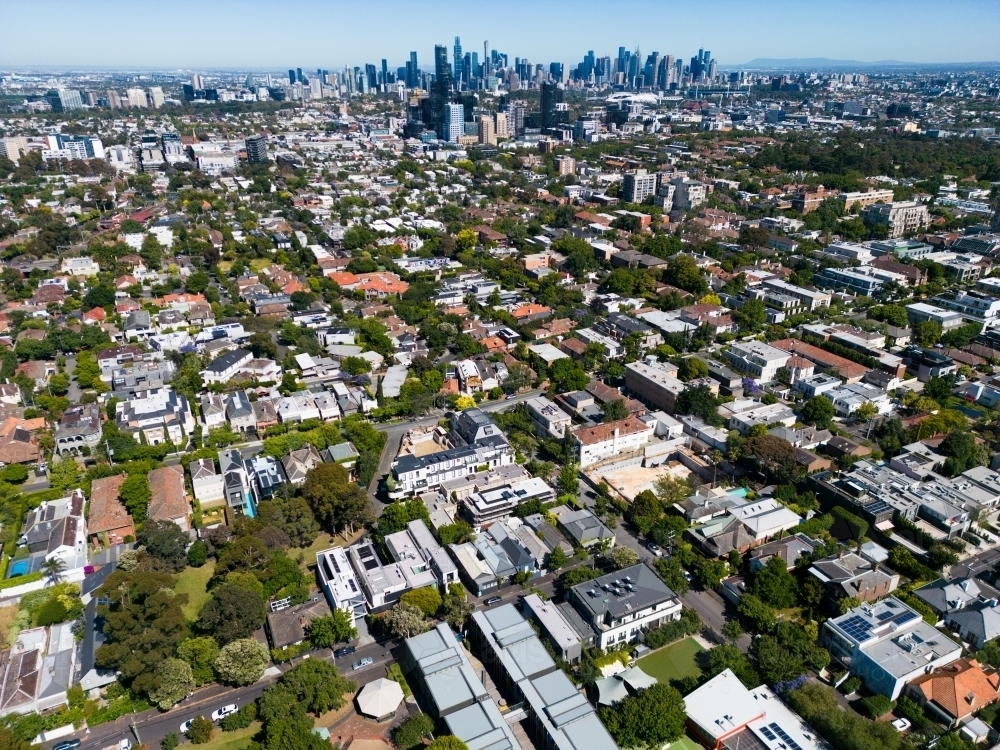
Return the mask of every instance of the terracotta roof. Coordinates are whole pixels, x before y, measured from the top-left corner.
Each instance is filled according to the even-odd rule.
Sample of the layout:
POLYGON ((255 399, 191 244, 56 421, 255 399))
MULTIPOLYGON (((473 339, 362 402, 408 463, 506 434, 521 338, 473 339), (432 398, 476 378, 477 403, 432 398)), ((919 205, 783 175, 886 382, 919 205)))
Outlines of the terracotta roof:
POLYGON ((608 441, 613 438, 616 428, 622 437, 650 430, 648 426, 636 418, 631 416, 625 419, 601 424, 591 427, 582 427, 574 430, 573 434, 582 445, 589 445, 608 441))
POLYGON ((951 664, 935 670, 931 673, 920 677, 909 684, 921 694, 925 701, 930 701, 958 720, 996 701, 1000 696, 1000 674, 994 671, 986 672, 975 659, 959 659, 951 664))
POLYGON ((22 428, 17 427, 9 434, 0 439, 0 462, 7 464, 37 463, 40 457, 40 451, 36 439, 28 432, 22 428))
POLYGON ((581 340, 576 338, 571 338, 565 339, 560 343, 560 348, 568 352, 580 355, 585 353, 587 346, 588 345, 581 340))
POLYGON ((796 339, 789 338, 772 342, 771 346, 787 351, 794 352, 822 366, 832 368, 848 380, 860 378, 870 371, 870 368, 826 351, 820 348, 796 339))
POLYGON ((118 529, 132 525, 132 520, 127 510, 120 500, 120 488, 128 476, 124 473, 120 475, 93 480, 92 486, 88 517, 88 531, 92 534, 118 529))
POLYGON ((513 310, 511 314, 515 319, 525 317, 541 315, 550 313, 551 309, 546 306, 534 303, 530 303, 513 310))
POLYGON ((805 369, 816 366, 812 361, 800 356, 792 356, 785 365, 789 369, 805 369))
POLYGON ((182 466, 166 466, 149 472, 147 476, 151 493, 148 511, 148 517, 158 520, 172 520, 183 517, 187 518, 190 509, 185 495, 184 472, 182 466))

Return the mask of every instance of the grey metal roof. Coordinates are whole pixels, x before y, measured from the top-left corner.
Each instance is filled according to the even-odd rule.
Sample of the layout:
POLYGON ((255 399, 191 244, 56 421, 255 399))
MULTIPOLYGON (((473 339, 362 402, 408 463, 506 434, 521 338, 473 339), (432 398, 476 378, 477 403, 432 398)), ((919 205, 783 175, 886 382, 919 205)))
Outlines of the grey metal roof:
POLYGON ((677 595, 663 582, 655 572, 644 563, 635 565, 574 586, 572 590, 575 596, 574 600, 593 614, 593 621, 603 617, 607 611, 617 620, 630 612, 639 611, 659 603, 676 599, 677 595), (590 596, 589 591, 595 591, 598 595, 590 596), (627 584, 631 584, 632 589, 626 588, 627 584))

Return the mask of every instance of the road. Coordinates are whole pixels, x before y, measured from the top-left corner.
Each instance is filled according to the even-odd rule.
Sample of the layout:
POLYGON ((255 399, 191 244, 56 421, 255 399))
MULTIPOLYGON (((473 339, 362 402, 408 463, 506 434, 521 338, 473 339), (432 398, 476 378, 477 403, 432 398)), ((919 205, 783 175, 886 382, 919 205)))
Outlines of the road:
MULTIPOLYGON (((696 583, 692 583, 692 587, 680 597, 683 605, 697 612, 709 633, 716 642, 723 642, 722 632, 725 622, 735 616, 735 612, 730 612, 730 606, 717 592, 708 589, 698 588, 696 583)), ((638 538, 630 527, 622 522, 615 528, 616 544, 629 547, 638 553, 641 559, 646 562, 651 562, 652 556, 650 552, 638 538)), ((581 485, 580 499, 587 505, 592 508, 597 498, 586 485, 581 485)), ((746 653, 751 644, 750 636, 745 634, 736 644, 746 653)))
MULTIPOLYGON (((375 425, 377 430, 385 433, 387 438, 375 476, 369 485, 368 492, 370 498, 375 505, 376 512, 380 514, 385 504, 377 496, 377 492, 383 478, 389 474, 392 463, 398 454, 402 439, 409 430, 434 424, 444 417, 444 411, 435 411, 432 415, 418 420, 375 425)), ((532 390, 519 395, 514 398, 496 401, 482 404, 479 408, 487 412, 502 410, 543 393, 541 390, 532 390)))
MULTIPOLYGON (((140 740, 151 748, 158 748, 162 739, 171 732, 179 734, 179 728, 182 723, 199 715, 208 717, 216 708, 231 703, 243 706, 255 700, 271 684, 277 679, 277 675, 264 678, 253 685, 235 689, 217 685, 200 689, 168 712, 161 712, 155 709, 133 716, 123 717, 113 722, 93 728, 87 733, 76 733, 82 741, 80 750, 99 750, 127 737, 138 743, 131 727, 133 717, 140 740)), ((387 664, 395 660, 391 650, 392 642, 370 644, 360 648, 353 654, 335 661, 342 674, 360 684, 364 684, 385 675, 387 664), (365 657, 374 659, 371 665, 357 671, 351 669, 352 663, 365 657)), ((314 653, 310 658, 331 659, 331 652, 325 649, 314 653)), ((44 745, 49 747, 68 738, 61 738, 44 745)))

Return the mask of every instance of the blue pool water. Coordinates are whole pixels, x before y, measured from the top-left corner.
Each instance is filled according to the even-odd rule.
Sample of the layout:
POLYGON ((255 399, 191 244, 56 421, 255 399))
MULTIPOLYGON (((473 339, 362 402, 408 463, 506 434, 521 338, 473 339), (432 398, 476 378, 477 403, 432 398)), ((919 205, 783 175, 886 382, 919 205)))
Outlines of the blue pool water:
POLYGON ((20 560, 13 563, 10 570, 10 577, 22 576, 28 573, 29 569, 29 562, 26 560, 20 560))
POLYGON ((727 493, 728 494, 734 496, 740 497, 744 497, 748 494, 748 490, 742 487, 733 490, 727 493))

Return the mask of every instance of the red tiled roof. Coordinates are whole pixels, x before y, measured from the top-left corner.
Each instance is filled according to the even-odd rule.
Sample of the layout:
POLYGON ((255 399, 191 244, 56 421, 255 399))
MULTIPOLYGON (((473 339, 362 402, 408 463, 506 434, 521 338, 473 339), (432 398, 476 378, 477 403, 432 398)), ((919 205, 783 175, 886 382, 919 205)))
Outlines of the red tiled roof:
POLYGON ((617 428, 620 437, 623 437, 652 429, 632 415, 625 419, 601 424, 590 427, 581 427, 573 430, 573 434, 582 445, 589 445, 604 442, 613 438, 617 428))

